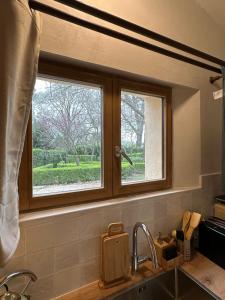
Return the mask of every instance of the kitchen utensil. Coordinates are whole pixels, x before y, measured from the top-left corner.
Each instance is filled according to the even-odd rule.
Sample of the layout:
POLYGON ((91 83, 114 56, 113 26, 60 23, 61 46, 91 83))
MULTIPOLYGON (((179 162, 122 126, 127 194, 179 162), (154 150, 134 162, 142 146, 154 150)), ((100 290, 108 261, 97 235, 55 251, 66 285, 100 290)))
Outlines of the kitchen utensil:
POLYGON ((179 240, 183 241, 184 239, 184 232, 181 230, 173 230, 171 236, 172 234, 172 237, 178 240, 179 240))
POLYGON ((192 236, 194 229, 197 228, 200 222, 201 216, 201 214, 194 212, 193 212, 191 217, 189 227, 187 231, 186 232, 185 236, 186 240, 190 240, 192 236))
POLYGON ((191 212, 189 211, 185 211, 182 219, 182 225, 181 229, 184 233, 185 234, 188 228, 189 223, 191 218, 191 212))
POLYGON ((126 280, 129 276, 129 238, 128 233, 124 232, 122 223, 113 223, 108 226, 108 233, 101 235, 101 279, 105 287, 110 284, 112 287, 112 284, 126 280))

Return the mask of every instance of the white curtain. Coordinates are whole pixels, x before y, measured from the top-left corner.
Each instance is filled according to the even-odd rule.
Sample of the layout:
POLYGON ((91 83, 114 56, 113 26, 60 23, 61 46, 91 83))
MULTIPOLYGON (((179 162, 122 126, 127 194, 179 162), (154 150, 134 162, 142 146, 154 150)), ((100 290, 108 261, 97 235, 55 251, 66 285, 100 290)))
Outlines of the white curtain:
POLYGON ((223 82, 222 86, 223 92, 223 115, 222 132, 222 191, 224 195, 225 193, 225 68, 223 67, 222 66, 223 82))
POLYGON ((38 58, 40 47, 40 22, 38 13, 31 12, 28 5, 28 0, 0 0, 0 265, 2 266, 9 260, 16 250, 20 235, 19 230, 18 191, 18 174, 24 142, 26 129, 31 105, 32 94, 37 70, 38 58))

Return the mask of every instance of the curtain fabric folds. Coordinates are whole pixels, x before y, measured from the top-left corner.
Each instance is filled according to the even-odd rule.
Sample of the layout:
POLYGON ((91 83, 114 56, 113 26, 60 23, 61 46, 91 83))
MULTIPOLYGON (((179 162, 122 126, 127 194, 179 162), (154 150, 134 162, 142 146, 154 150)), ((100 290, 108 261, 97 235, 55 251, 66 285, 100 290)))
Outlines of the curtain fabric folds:
POLYGON ((24 144, 25 135, 31 104, 32 94, 36 76, 40 46, 40 21, 38 13, 33 12, 29 9, 28 0, 1 0, 0 3, 0 265, 2 266, 9 260, 16 250, 20 235, 19 233, 18 184, 18 175, 22 152, 24 144))

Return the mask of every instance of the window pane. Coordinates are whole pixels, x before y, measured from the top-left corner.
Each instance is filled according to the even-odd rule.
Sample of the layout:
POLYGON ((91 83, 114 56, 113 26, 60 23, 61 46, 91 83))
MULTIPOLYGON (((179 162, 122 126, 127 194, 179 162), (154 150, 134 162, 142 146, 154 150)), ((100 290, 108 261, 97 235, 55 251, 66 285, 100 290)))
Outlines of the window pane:
POLYGON ((102 186, 102 157, 101 153, 102 149, 101 145, 102 141, 102 92, 101 87, 42 78, 38 78, 36 82, 32 105, 32 138, 33 146, 32 151, 33 195, 38 196, 46 194, 54 194, 80 190, 98 188, 102 186))
POLYGON ((121 91, 121 143, 122 147, 133 162, 132 166, 124 157, 121 161, 122 179, 122 184, 133 183, 143 181, 150 181, 159 180, 164 178, 164 158, 163 150, 164 146, 163 109, 163 98, 153 96, 149 95, 136 93, 128 91, 121 91))

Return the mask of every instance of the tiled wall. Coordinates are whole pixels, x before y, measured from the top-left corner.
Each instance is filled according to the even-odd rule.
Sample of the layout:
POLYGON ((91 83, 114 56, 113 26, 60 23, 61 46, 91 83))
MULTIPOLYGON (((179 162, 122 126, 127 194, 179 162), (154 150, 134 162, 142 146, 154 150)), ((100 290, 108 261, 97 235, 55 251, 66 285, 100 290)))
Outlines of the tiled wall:
MULTIPOLYGON (((50 299, 98 279, 99 278, 100 234, 104 232, 110 222, 122 221, 125 225, 126 230, 131 234, 133 225, 138 221, 146 222, 155 237, 158 232, 167 233, 179 225, 183 211, 189 209, 199 211, 205 216, 212 213, 213 196, 220 193, 220 175, 202 176, 202 188, 190 190, 165 193, 160 195, 154 194, 150 197, 145 195, 130 199, 125 199, 112 201, 106 206, 101 202, 94 208, 89 205, 86 210, 82 210, 69 212, 69 208, 63 214, 57 211, 58 215, 46 216, 31 218, 25 221, 21 221, 21 238, 19 246, 16 253, 11 261, 5 268, 1 270, 1 274, 21 268, 27 268, 34 271, 38 277, 38 281, 29 288, 33 300, 45 300, 50 299)), ((24 279, 18 279, 13 287, 18 289, 24 283, 24 279)), ((140 241, 140 247, 145 248, 142 238, 140 241)))

